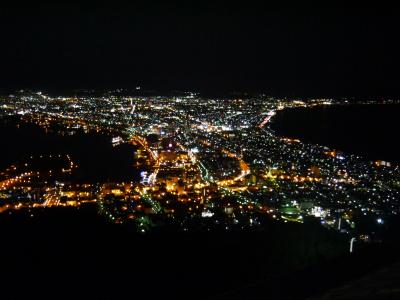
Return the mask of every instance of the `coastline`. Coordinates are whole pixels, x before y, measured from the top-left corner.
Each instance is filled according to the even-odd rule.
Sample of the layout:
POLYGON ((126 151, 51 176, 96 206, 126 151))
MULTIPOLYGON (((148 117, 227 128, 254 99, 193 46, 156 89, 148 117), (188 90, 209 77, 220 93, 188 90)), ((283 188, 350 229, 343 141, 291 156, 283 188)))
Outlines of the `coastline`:
MULTIPOLYGON (((388 161, 392 164, 399 164, 398 158, 394 157, 396 151, 389 152, 390 147, 381 147, 385 150, 380 153, 375 150, 370 153, 366 152, 358 152, 356 147, 351 148, 346 142, 340 141, 339 135, 329 135, 330 139, 335 141, 332 143, 324 143, 324 139, 319 136, 320 132, 313 128, 308 128, 308 132, 299 130, 296 118, 308 122, 312 122, 303 116, 305 115, 310 116, 323 113, 330 118, 329 114, 343 113, 339 111, 330 112, 327 110, 340 110, 345 107, 351 109, 362 107, 365 108, 379 107, 385 109, 389 106, 394 106, 400 109, 400 102, 381 103, 368 101, 370 102, 350 103, 344 103, 342 102, 329 104, 307 105, 287 105, 283 108, 275 109, 266 127, 270 131, 277 137, 283 139, 287 138, 299 140, 303 143, 308 144, 325 147, 338 152, 348 155, 352 155, 367 161, 388 161)), ((327 131, 332 131, 331 124, 328 125, 327 131)), ((373 144, 373 140, 366 141, 369 144, 373 144)), ((384 131, 383 126, 376 129, 384 131)), ((379 125, 379 117, 378 115, 376 123, 379 125)), ((357 135, 353 140, 357 141, 357 135)))

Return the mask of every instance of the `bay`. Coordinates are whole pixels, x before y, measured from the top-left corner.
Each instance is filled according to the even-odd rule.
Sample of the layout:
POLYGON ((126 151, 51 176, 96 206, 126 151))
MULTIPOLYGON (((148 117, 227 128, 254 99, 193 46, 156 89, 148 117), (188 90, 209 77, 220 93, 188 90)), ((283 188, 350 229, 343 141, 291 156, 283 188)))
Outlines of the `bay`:
POLYGON ((84 182, 99 181, 97 182, 116 181, 136 181, 140 179, 139 171, 133 167, 135 158, 134 154, 136 149, 133 145, 123 144, 119 146, 113 147, 111 143, 112 136, 107 134, 78 132, 73 135, 63 135, 53 132, 47 132, 42 128, 34 124, 21 122, 15 119, 3 119, 0 123, 0 134, 2 141, 0 148, 0 168, 3 169, 19 161, 23 161, 32 155, 68 154, 74 162, 78 164, 78 168, 73 178, 79 181, 84 182))
POLYGON ((384 160, 396 163, 400 162, 399 152, 400 153, 399 141, 400 104, 373 104, 363 105, 359 104, 357 105, 328 105, 309 108, 290 108, 279 111, 273 119, 272 127, 278 135, 299 139, 306 142, 323 145, 342 151, 346 153, 359 155, 369 160, 384 160))

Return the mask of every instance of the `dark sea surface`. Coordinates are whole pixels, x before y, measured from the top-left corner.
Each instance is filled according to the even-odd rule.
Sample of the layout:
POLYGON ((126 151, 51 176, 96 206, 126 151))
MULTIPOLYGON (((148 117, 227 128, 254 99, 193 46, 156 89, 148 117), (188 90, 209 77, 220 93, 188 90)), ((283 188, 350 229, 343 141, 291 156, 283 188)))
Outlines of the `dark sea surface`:
POLYGON ((74 174, 74 178, 80 181, 88 182, 93 181, 127 181, 139 179, 139 175, 138 170, 133 167, 135 147, 127 144, 123 144, 119 146, 113 147, 111 143, 111 136, 103 134, 79 132, 73 135, 62 135, 51 132, 46 133, 45 130, 34 124, 29 124, 15 120, 6 120, 2 119, 0 122, 0 133, 2 142, 0 148, 0 170, 1 170, 18 161, 25 161, 30 155, 69 154, 72 160, 78 164, 78 169, 74 174))
POLYGON ((271 126, 276 132, 279 135, 287 137, 297 138, 303 141, 327 146, 346 153, 359 155, 371 160, 386 160, 395 163, 400 163, 400 144, 399 140, 400 136, 399 132, 400 128, 400 104, 375 104, 373 105, 340 105, 324 106, 309 108, 291 108, 278 112, 274 118, 271 126))

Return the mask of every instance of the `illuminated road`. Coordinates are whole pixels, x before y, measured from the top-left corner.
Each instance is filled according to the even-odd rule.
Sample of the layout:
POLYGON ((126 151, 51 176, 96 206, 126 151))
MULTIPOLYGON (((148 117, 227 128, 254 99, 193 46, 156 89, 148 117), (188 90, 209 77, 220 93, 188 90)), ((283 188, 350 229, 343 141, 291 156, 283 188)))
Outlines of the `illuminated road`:
POLYGON ((276 113, 276 112, 272 110, 268 112, 267 115, 259 126, 261 128, 263 128, 271 119, 276 113))
POLYGON ((53 188, 47 190, 45 195, 44 196, 45 202, 44 200, 43 206, 45 207, 58 206, 60 203, 60 198, 55 188, 53 188))
POLYGON ((26 172, 24 173, 19 175, 12 178, 7 179, 1 182, 0 183, 0 190, 5 190, 16 185, 20 183, 26 178, 33 175, 33 172, 26 172))
POLYGON ((151 149, 150 148, 145 138, 135 135, 130 139, 130 143, 134 144, 137 143, 147 152, 150 154, 150 158, 155 162, 153 166, 155 168, 153 173, 149 175, 148 183, 151 185, 155 184, 159 166, 159 158, 156 152, 151 149))
POLYGON ((250 169, 247 163, 241 158, 235 154, 228 151, 229 150, 224 149, 220 150, 225 154, 232 158, 238 159, 241 172, 240 175, 237 176, 231 180, 227 179, 228 180, 222 180, 217 183, 220 185, 226 185, 231 184, 234 182, 239 181, 245 177, 246 175, 250 174, 250 169))
POLYGON ((136 135, 131 138, 130 142, 134 144, 137 143, 141 145, 142 147, 143 148, 149 153, 151 157, 154 161, 158 162, 158 157, 157 153, 150 149, 147 142, 144 138, 141 137, 136 135))

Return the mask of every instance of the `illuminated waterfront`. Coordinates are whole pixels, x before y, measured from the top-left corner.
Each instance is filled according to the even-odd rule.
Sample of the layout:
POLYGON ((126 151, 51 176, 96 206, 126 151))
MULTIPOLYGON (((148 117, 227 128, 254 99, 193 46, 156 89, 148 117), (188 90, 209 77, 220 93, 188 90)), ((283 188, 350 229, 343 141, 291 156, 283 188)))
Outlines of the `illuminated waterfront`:
MULTIPOLYGON (((90 202, 96 203, 101 214, 112 222, 133 224, 143 234, 158 227, 177 227, 182 231, 245 230, 261 230, 269 220, 304 223, 307 218, 315 218, 321 225, 367 241, 374 239, 370 230, 357 226, 367 219, 378 229, 390 216, 398 214, 399 170, 395 163, 381 160, 372 162, 363 157, 295 139, 276 135, 270 126, 282 109, 297 107, 313 108, 347 104, 347 100, 317 99, 281 99, 260 95, 243 99, 222 99, 204 98, 195 93, 184 93, 179 96, 128 96, 110 93, 102 96, 90 94, 78 97, 49 96, 39 92, 23 92, 2 98, 2 118, 20 116, 21 122, 34 123, 44 129, 33 129, 33 141, 25 136, 7 138, 28 143, 16 147, 28 153, 30 143, 35 151, 46 149, 47 154, 67 155, 68 165, 62 166, 60 175, 50 168, 38 177, 28 172, 39 172, 24 165, 19 172, 9 168, 3 174, 4 180, 2 197, 6 208, 77 206, 90 202), (41 138, 38 130, 49 132, 41 138), (36 190, 36 197, 32 200, 32 190, 36 190)), ((363 105, 375 105, 375 101, 362 101, 363 105)), ((387 100, 385 105, 392 105, 393 101, 387 100)))

